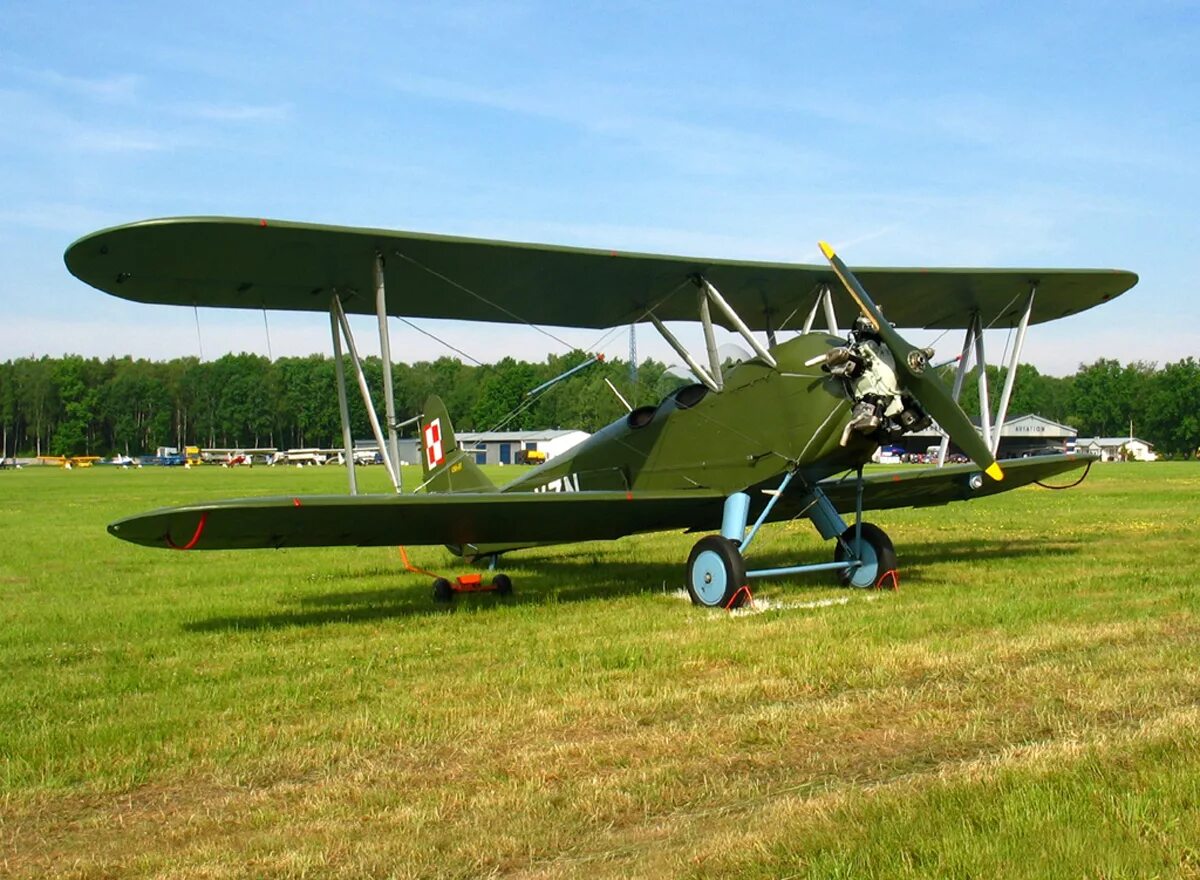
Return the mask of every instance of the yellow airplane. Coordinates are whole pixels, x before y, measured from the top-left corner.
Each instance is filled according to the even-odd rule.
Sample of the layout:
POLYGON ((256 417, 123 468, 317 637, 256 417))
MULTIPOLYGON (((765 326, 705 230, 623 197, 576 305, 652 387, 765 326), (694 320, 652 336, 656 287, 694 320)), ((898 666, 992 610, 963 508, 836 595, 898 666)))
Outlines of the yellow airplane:
POLYGON ((100 460, 101 456, 39 456, 39 460, 47 464, 53 464, 67 469, 92 467, 94 463, 100 460))

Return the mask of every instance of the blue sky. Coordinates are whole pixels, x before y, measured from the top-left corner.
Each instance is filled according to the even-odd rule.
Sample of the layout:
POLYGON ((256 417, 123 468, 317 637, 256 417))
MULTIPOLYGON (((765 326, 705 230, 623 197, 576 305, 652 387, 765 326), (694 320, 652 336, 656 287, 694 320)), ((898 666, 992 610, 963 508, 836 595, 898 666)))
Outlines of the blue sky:
MULTIPOLYGON (((1101 356, 1164 362, 1200 354, 1196 289, 1200 204, 1200 7, 1193 3, 908 3, 904 4, 554 3, 50 3, 8 5, 0 33, 0 358, 70 352, 161 357, 268 349, 261 314, 200 310, 200 337, 191 311, 126 303, 90 289, 66 273, 61 253, 72 240, 99 227, 157 216, 204 214, 255 216, 731 258, 820 261, 816 241, 829 239, 851 265, 1120 266, 1142 275, 1135 290, 1103 308, 1031 331, 1024 360, 1058 375, 1101 356)), ((540 358, 554 343, 530 329, 426 322, 422 325, 486 361, 507 353, 540 358)), ((271 316, 270 339, 274 355, 328 350, 328 321, 310 314, 271 316)), ((428 338, 395 324, 392 351, 408 361, 447 353, 428 338)), ((646 330, 638 338, 641 352, 671 359, 646 330)), ((961 342, 955 333, 938 344, 950 356, 961 342)), ((625 337, 615 335, 608 353, 624 357, 625 337)), ((597 337, 590 332, 565 337, 586 347, 597 337)), ((988 347, 998 357, 1006 339, 999 335, 988 347)))

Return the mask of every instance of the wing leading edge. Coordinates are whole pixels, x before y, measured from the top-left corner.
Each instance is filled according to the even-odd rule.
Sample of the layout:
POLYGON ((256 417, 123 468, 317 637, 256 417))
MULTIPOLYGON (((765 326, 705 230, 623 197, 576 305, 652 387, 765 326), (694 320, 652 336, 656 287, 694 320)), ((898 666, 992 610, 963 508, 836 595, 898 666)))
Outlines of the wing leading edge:
MULTIPOLYGON (((237 308, 324 311, 337 291, 347 312, 375 314, 373 270, 377 253, 384 258, 389 312, 394 315, 508 323, 534 319, 546 325, 603 328, 644 320, 650 307, 662 321, 698 319, 689 279, 699 273, 712 282, 752 330, 777 329, 791 314, 809 309, 820 286, 839 283, 827 266, 730 260, 611 251, 245 218, 196 217, 145 221, 98 231, 75 241, 64 256, 73 275, 108 294, 140 302, 237 308)), ((1133 272, 1103 269, 984 269, 862 268, 855 272, 892 321, 901 327, 966 328, 977 311, 989 327, 1010 327, 1019 321, 1031 284, 1038 287, 1030 322, 1045 322, 1085 310, 1126 292, 1139 280, 1133 272)), ((857 314, 853 303, 837 295, 833 300, 840 326, 848 326, 857 314)))

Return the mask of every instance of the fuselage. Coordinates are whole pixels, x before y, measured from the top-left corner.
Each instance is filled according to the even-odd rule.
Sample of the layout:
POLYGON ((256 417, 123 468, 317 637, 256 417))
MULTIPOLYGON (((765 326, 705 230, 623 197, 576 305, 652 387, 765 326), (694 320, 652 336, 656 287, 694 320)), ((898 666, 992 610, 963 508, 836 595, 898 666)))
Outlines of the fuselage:
POLYGON ((801 335, 770 349, 778 364, 774 367, 757 358, 742 362, 725 371, 723 391, 713 393, 701 385, 684 386, 654 406, 641 407, 599 431, 581 445, 505 486, 503 491, 669 490, 707 488, 729 493, 770 482, 794 464, 806 482, 817 480, 867 461, 876 445, 855 434, 844 447, 841 442, 852 404, 841 382, 808 361, 845 341, 823 333, 801 335))

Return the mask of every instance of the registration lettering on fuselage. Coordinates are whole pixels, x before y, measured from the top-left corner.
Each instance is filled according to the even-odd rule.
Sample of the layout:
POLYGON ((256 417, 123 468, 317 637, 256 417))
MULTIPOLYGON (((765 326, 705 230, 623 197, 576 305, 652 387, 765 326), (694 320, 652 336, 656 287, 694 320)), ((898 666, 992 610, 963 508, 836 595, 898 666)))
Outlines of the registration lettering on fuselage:
POLYGON ((578 474, 572 473, 551 481, 535 488, 533 491, 538 492, 576 492, 580 491, 578 474))

